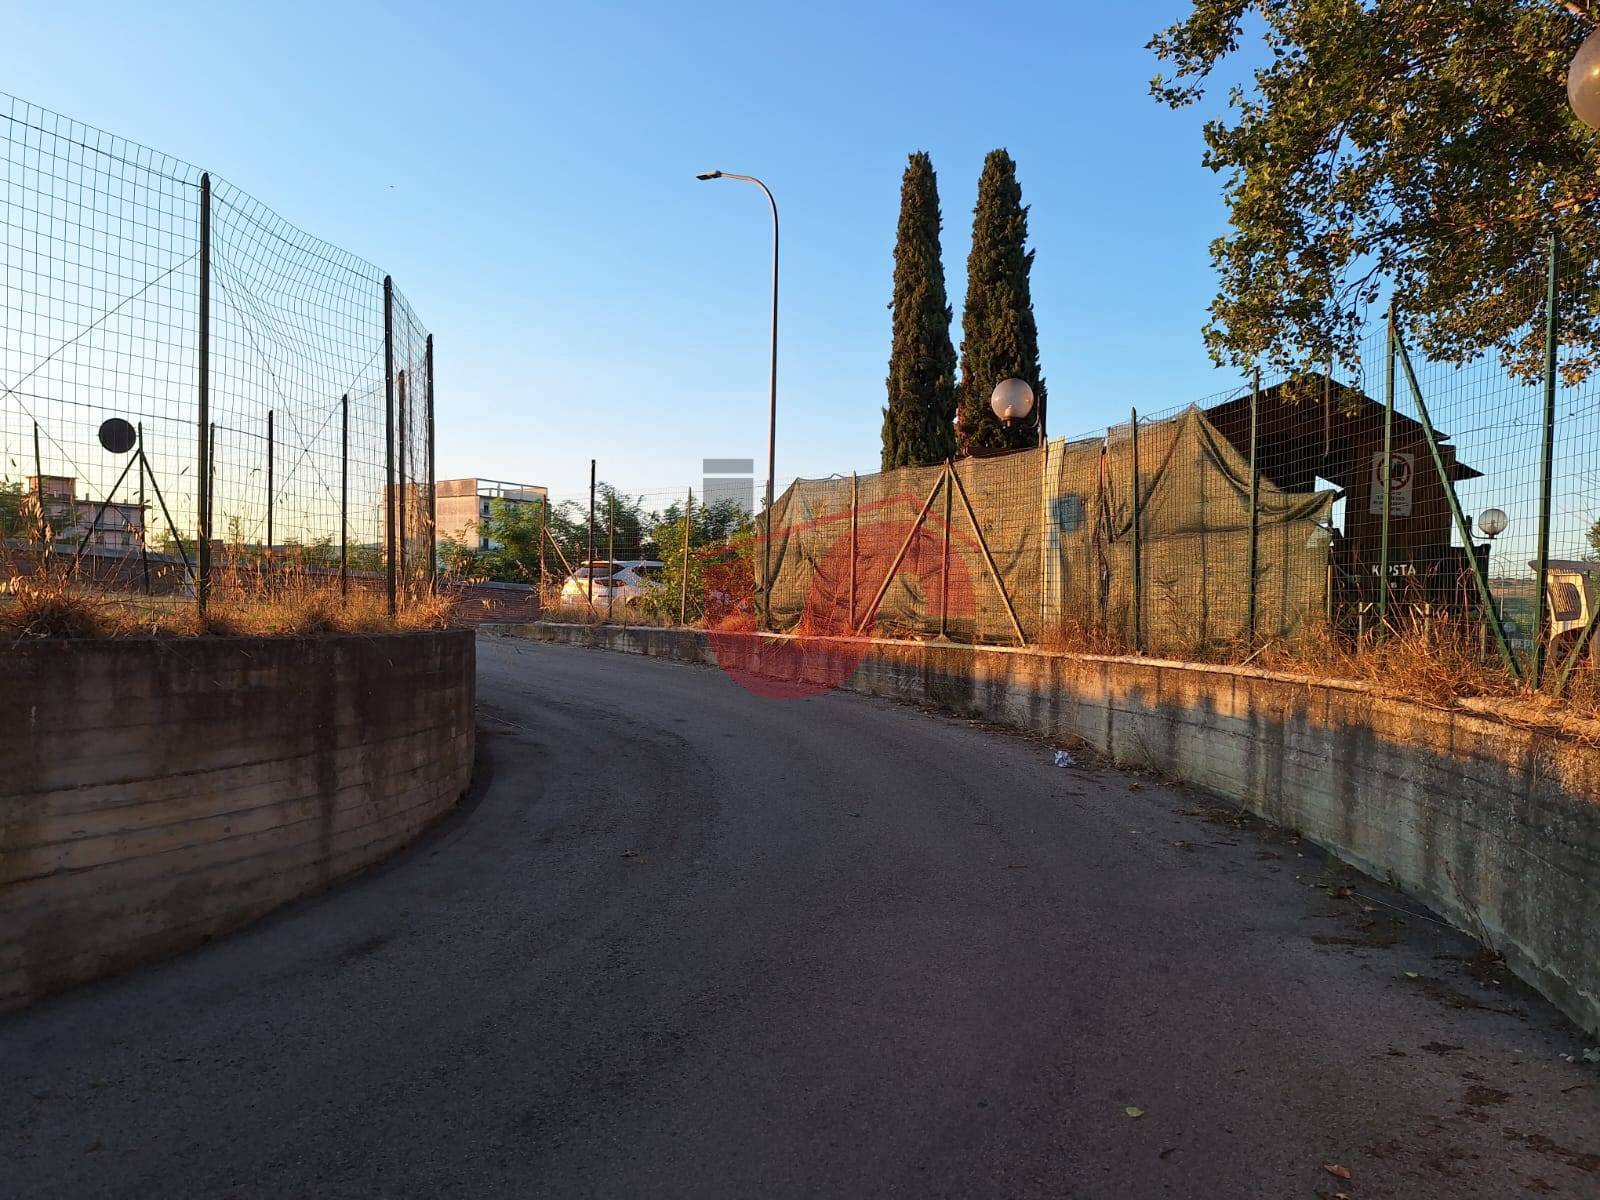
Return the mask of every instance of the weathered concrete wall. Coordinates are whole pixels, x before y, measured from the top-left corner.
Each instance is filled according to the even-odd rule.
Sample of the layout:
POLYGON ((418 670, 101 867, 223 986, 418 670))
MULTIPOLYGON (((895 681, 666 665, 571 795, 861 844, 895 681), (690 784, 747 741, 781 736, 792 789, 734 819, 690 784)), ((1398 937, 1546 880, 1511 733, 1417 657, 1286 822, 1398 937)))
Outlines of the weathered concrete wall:
POLYGON ((198 943, 372 864, 394 851, 454 805, 469 784, 473 760, 475 657, 470 631, 372 636, 171 639, 39 642, 0 650, 0 1010, 198 943))
MULTIPOLYGON (((1199 786, 1302 833, 1358 867, 1396 884, 1503 954, 1512 968, 1590 1032, 1600 1032, 1600 750, 1555 730, 1513 724, 1463 709, 1443 709, 1385 697, 1359 685, 1188 663, 899 642, 851 643, 815 638, 799 659, 775 640, 744 635, 759 649, 736 652, 738 670, 760 672, 765 658, 784 671, 820 680, 848 676, 847 688, 981 716, 1059 739, 1079 739, 1116 760, 1199 786)), ((726 639, 713 647, 696 631, 531 624, 483 630, 702 662, 731 657, 726 639)))

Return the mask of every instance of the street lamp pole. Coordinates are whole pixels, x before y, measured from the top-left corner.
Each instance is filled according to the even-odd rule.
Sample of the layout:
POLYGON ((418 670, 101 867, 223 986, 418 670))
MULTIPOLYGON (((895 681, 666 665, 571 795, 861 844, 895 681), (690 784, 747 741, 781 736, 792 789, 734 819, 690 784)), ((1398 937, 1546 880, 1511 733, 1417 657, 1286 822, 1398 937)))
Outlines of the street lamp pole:
POLYGON ((775 199, 766 184, 756 177, 723 172, 719 170, 697 174, 699 180, 727 179, 751 183, 759 187, 765 194, 771 209, 773 234, 772 256, 771 352, 770 357, 768 454, 765 496, 765 518, 766 528, 763 546, 763 627, 771 630, 771 564, 772 518, 774 499, 775 457, 776 395, 778 337, 779 222, 775 199))

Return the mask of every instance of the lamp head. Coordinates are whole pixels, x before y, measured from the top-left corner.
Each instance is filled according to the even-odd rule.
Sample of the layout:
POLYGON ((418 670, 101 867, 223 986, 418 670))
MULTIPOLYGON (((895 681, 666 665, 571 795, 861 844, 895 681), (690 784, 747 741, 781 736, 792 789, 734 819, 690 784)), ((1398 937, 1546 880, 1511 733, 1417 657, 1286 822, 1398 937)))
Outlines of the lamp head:
POLYGON ((1509 522, 1506 513, 1498 507, 1485 509, 1478 517, 1478 528, 1491 539, 1495 538, 1507 528, 1509 522))
POLYGON ((697 174, 696 179, 703 181, 717 179, 722 177, 723 172, 719 170, 714 170, 697 174))
POLYGON ((1583 42, 1570 66, 1567 83, 1569 102, 1573 111, 1581 121, 1593 128, 1600 128, 1600 31, 1595 31, 1583 42))
POLYGON ((1029 415, 1034 405, 1034 394, 1032 389, 1025 381, 1015 378, 1009 378, 999 382, 993 390, 991 397, 991 408, 997 418, 1003 421, 1021 420, 1029 415))

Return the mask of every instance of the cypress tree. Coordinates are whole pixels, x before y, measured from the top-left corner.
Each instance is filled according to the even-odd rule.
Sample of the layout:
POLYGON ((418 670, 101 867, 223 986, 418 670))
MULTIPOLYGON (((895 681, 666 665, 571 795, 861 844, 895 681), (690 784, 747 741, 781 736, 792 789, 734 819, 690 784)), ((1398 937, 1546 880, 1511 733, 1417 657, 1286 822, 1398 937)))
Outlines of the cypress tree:
POLYGON ((1014 162, 1004 148, 988 153, 980 178, 968 267, 968 288, 964 312, 957 437, 961 452, 1022 448, 1035 444, 1045 416, 1046 391, 1039 364, 1037 329, 1031 302, 1029 277, 1034 255, 1026 248, 1028 208, 1022 204, 1014 162), (993 388, 1001 379, 1020 378, 1033 388, 1038 426, 1032 418, 1008 428, 993 415, 989 402, 993 388))
POLYGON ((927 153, 911 153, 903 178, 893 277, 892 344, 882 431, 882 469, 940 463, 955 453, 954 431, 956 358, 950 335, 951 311, 945 286, 940 239, 941 221, 935 173, 927 153))

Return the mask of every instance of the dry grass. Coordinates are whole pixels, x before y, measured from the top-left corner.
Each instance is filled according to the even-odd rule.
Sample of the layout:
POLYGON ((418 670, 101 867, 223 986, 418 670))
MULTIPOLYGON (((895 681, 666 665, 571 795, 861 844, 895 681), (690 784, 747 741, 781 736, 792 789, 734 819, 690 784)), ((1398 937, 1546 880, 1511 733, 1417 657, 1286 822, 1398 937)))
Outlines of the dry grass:
POLYGON ((106 636, 115 625, 108 617, 104 600, 88 595, 73 587, 69 581, 46 576, 39 579, 18 580, 0 609, 0 635, 16 639, 61 638, 92 638, 106 636))
MULTIPOLYGON (((1483 658, 1476 626, 1437 618, 1393 632, 1381 641, 1370 635, 1357 639, 1339 635, 1320 623, 1307 627, 1289 637, 1268 641, 1253 648, 1243 643, 1217 643, 1156 650, 1154 656, 1231 666, 1248 666, 1281 673, 1361 683, 1380 693, 1445 706, 1467 698, 1525 698, 1525 690, 1497 660, 1483 658)), ((1054 652, 1121 656, 1135 653, 1128 640, 1114 632, 1070 624, 1048 631, 1035 642, 1038 649, 1054 652)), ((1574 702, 1587 687, 1600 701, 1600 686, 1573 678, 1574 702)))
POLYGON ((204 618, 196 612, 192 597, 176 595, 153 597, 104 591, 75 579, 70 571, 60 568, 30 576, 13 576, 0 600, 0 639, 232 636, 312 636, 331 633, 375 634, 450 627, 454 603, 450 596, 421 590, 404 598, 395 619, 389 616, 384 595, 358 588, 342 598, 335 581, 292 569, 268 573, 255 566, 239 568, 225 563, 214 572, 212 594, 204 618))

